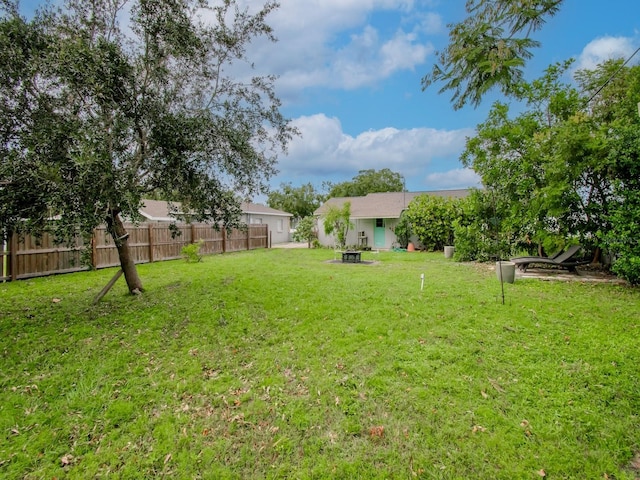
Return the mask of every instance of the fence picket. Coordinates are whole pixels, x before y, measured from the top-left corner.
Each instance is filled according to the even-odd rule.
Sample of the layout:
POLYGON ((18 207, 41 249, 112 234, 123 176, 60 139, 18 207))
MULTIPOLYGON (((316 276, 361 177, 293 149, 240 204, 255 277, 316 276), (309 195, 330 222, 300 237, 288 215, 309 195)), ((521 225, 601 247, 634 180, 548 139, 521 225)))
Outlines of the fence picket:
MULTIPOLYGON (((268 248, 268 225, 251 225, 245 229, 233 229, 228 234, 224 228, 217 230, 209 224, 178 225, 179 235, 173 238, 168 224, 151 223, 135 225, 131 224, 124 225, 130 235, 128 241, 132 256, 136 263, 146 263, 180 258, 182 247, 190 243, 203 239, 202 254, 222 253, 261 248, 268 248)), ((52 236, 46 233, 37 238, 28 234, 20 235, 12 234, 3 242, 0 252, 0 280, 15 280, 61 273, 66 273, 89 269, 91 266, 80 264, 80 253, 85 244, 79 234, 70 245, 56 245, 52 236)), ((93 268, 104 268, 120 265, 116 247, 105 226, 101 226, 95 229, 90 240, 90 258, 93 268)))

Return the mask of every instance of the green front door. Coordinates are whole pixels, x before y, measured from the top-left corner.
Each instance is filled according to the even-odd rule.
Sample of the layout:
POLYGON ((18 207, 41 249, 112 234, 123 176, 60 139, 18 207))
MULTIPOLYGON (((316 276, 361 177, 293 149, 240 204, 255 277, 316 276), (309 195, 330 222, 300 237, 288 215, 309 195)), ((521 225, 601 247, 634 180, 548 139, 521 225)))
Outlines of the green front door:
POLYGON ((386 248, 386 239, 385 224, 384 219, 376 219, 375 223, 374 232, 374 248, 386 248))

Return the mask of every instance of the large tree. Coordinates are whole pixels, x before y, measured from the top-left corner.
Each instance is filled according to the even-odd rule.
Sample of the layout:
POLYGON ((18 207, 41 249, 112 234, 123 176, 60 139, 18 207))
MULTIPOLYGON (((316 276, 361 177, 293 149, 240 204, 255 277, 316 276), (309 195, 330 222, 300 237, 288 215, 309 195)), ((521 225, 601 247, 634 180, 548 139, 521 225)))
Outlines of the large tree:
MULTIPOLYGON (((527 109, 514 117, 510 116, 507 106, 499 102, 495 103, 486 121, 477 127, 477 135, 468 140, 462 159, 465 165, 474 169, 482 178, 495 217, 500 219, 501 235, 510 238, 510 246, 539 245, 555 250, 565 242, 580 238, 584 245, 594 247, 596 253, 602 248, 615 254, 617 261, 613 268, 634 283, 640 282, 640 253, 635 238, 639 193, 637 161, 640 156, 640 119, 637 112, 637 101, 640 96, 640 66, 625 68, 620 60, 606 62, 593 70, 579 71, 576 75, 578 88, 560 82, 568 63, 550 67, 540 79, 519 85, 518 95, 527 102, 527 109)), ((477 231, 481 231, 481 218, 476 221, 477 231)))
POLYGON ((295 187, 290 183, 282 183, 279 190, 274 190, 268 193, 267 204, 269 207, 279 209, 287 212, 293 214, 295 219, 298 220, 313 215, 313 212, 325 201, 325 196, 315 190, 314 186, 310 182, 299 187, 295 187))
POLYGON ((105 221, 116 244, 129 290, 134 293, 143 289, 130 253, 123 218, 136 219, 143 197, 151 192, 181 201, 183 210, 193 213, 193 218, 231 226, 238 222, 240 200, 266 191, 266 181, 274 173, 278 153, 282 152, 295 131, 280 112, 271 76, 244 76, 248 45, 257 38, 275 39, 265 19, 278 5, 271 1, 252 14, 235 0, 210 3, 204 0, 67 0, 61 10, 43 9, 31 21, 19 16, 17 5, 9 0, 1 0, 0 39, 0 159, 0 228, 42 230, 55 216, 54 229, 61 238, 92 230, 105 221))
POLYGON ((505 95, 511 95, 523 77, 523 72, 526 61, 532 57, 532 49, 539 46, 539 42, 531 38, 532 33, 539 29, 547 19, 557 12, 563 0, 467 0, 466 5, 467 17, 460 22, 449 26, 449 43, 445 48, 437 53, 438 63, 434 64, 431 72, 423 77, 422 82, 423 90, 435 83, 444 83, 439 92, 451 91, 453 107, 458 109, 469 103, 477 107, 485 93, 495 87, 499 88, 505 95))
POLYGON ((502 225, 516 237, 526 238, 542 244, 550 231, 566 236, 567 232, 576 231, 579 209, 568 199, 574 199, 578 188, 575 168, 572 172, 566 168, 565 159, 559 152, 558 132, 569 118, 577 112, 581 104, 575 89, 561 82, 561 78, 570 66, 571 62, 550 66, 542 77, 530 83, 523 82, 518 86, 517 95, 528 104, 528 109, 513 118, 507 104, 497 101, 491 109, 486 121, 477 126, 477 135, 467 140, 466 148, 461 159, 465 166, 473 169, 481 176, 484 187, 490 191, 493 205, 500 208, 499 215, 502 219, 502 225))
POLYGON ((404 179, 401 174, 394 172, 387 168, 377 171, 374 169, 361 170, 351 181, 347 181, 335 184, 328 182, 325 184, 329 191, 327 198, 365 196, 370 193, 396 192, 400 192, 404 190, 404 179))

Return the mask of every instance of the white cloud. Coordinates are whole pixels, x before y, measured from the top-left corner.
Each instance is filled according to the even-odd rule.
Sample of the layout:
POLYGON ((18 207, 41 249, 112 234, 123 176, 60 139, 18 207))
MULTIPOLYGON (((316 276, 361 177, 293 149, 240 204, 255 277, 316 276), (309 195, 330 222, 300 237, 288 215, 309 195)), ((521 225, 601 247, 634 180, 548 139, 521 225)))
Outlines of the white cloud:
POLYGON ((636 49, 631 38, 606 36, 594 40, 587 44, 578 58, 576 66, 577 69, 594 69, 600 64, 609 59, 623 58, 626 60, 636 49))
POLYGON ((425 181, 426 184, 433 186, 434 189, 452 189, 474 187, 481 187, 481 178, 472 169, 464 168, 449 170, 451 171, 432 173, 427 175, 425 181))
POLYGON ((436 13, 432 12, 427 12, 419 16, 419 21, 418 28, 423 32, 430 35, 439 34, 443 34, 447 32, 445 23, 440 15, 436 13))
POLYGON ((388 168, 404 175, 408 184, 417 185, 411 188, 420 189, 429 184, 447 183, 466 186, 477 183, 477 179, 471 176, 466 171, 460 170, 456 178, 438 176, 430 178, 426 172, 436 163, 444 163, 450 167, 459 167, 458 158, 464 147, 466 138, 474 133, 469 129, 447 131, 430 128, 416 128, 403 130, 395 128, 388 128, 366 131, 354 137, 343 132, 340 121, 336 118, 330 118, 322 114, 297 118, 293 123, 303 134, 292 141, 289 147, 289 155, 280 159, 278 168, 282 172, 277 183, 285 177, 289 179, 297 178, 304 182, 311 181, 311 176, 317 180, 313 183, 320 184, 323 180, 342 181, 351 179, 359 170, 388 168))
MULTIPOLYGON (((424 64, 435 48, 422 37, 438 28, 441 22, 438 16, 417 11, 417 0, 281 0, 281 6, 267 18, 267 23, 272 26, 278 42, 274 44, 264 41, 252 45, 250 55, 261 66, 268 66, 269 72, 279 75, 278 88, 281 96, 288 97, 308 87, 328 87, 338 89, 354 89, 363 86, 371 86, 399 71, 412 70, 417 66, 424 64), (372 13, 383 11, 403 17, 403 25, 407 31, 400 30, 391 33, 379 31, 368 23, 368 18, 372 13)), ((254 12, 262 4, 262 0, 246 0, 245 4, 254 12)), ((423 9, 426 2, 420 2, 423 9)))
POLYGON ((406 34, 401 31, 396 34, 394 38, 382 45, 381 50, 383 73, 389 75, 398 70, 408 69, 411 70, 417 65, 423 64, 428 55, 433 52, 434 48, 430 45, 424 45, 417 43, 417 36, 414 34, 406 34))
POLYGON ((335 53, 324 73, 316 77, 322 85, 337 88, 354 89, 364 86, 373 85, 378 81, 389 77, 399 70, 413 70, 415 66, 423 64, 430 53, 435 49, 430 45, 423 45, 417 42, 417 38, 415 34, 400 31, 392 38, 385 42, 381 41, 378 31, 370 26, 366 26, 361 34, 353 35, 350 43, 335 53))

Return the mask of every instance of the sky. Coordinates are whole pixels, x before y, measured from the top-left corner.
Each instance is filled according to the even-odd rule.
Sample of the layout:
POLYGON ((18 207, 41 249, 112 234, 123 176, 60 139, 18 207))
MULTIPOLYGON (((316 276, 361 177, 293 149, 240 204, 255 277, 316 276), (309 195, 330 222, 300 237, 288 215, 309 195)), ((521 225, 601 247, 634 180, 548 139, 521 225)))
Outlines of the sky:
MULTIPOLYGON (((279 42, 258 41, 251 45, 248 52, 257 72, 278 75, 276 90, 282 102, 282 111, 302 133, 289 144, 288 154, 278 157, 278 174, 269 182, 274 190, 289 182, 295 187, 310 183, 320 192, 324 181, 336 183, 351 180, 360 170, 388 168, 403 175, 408 191, 453 189, 479 186, 479 179, 473 171, 464 168, 459 160, 466 138, 473 135, 477 125, 485 120, 493 100, 509 101, 492 91, 478 108, 452 109, 449 92, 439 94, 437 84, 423 92, 420 79, 432 69, 436 52, 446 46, 448 39, 447 25, 464 19, 464 0, 280 0, 280 7, 267 18, 279 42)), ((590 68, 609 58, 629 58, 640 45, 640 0, 564 0, 559 13, 550 19, 533 37, 543 45, 533 51, 534 55, 525 72, 526 80, 536 79, 552 63, 574 58, 576 68, 590 68)), ((260 0, 239 0, 253 11, 264 3, 260 0)), ((22 7, 27 11, 42 2, 22 0, 22 7)), ((640 62, 639 52, 630 63, 640 62)))

